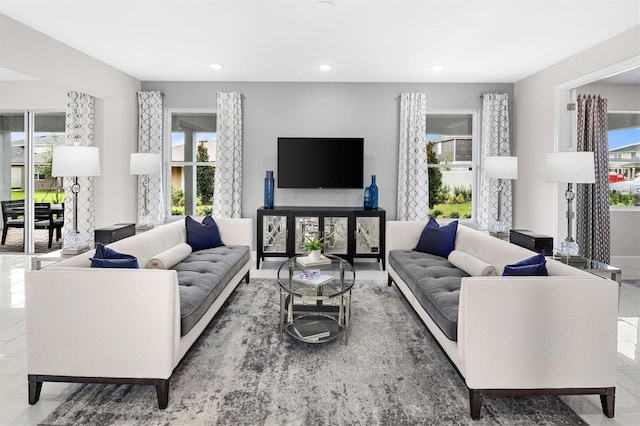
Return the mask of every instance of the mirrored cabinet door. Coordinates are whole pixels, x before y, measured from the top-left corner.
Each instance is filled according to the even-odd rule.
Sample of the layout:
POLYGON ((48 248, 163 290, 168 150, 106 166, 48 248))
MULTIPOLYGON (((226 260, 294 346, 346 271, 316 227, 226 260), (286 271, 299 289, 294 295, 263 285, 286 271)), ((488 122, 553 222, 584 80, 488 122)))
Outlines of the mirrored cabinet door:
POLYGON ((263 215, 263 253, 287 253, 287 215, 263 215))
POLYGON ((320 218, 317 216, 294 216, 295 230, 295 254, 305 254, 304 245, 307 240, 315 237, 317 238, 321 238, 320 232, 320 218))
POLYGON ((355 223, 356 255, 361 254, 376 254, 380 253, 380 217, 373 217, 355 217, 355 223))
POLYGON ((344 255, 348 254, 348 231, 349 217, 324 217, 323 225, 324 249, 324 254, 334 254, 338 255, 340 254, 344 255))

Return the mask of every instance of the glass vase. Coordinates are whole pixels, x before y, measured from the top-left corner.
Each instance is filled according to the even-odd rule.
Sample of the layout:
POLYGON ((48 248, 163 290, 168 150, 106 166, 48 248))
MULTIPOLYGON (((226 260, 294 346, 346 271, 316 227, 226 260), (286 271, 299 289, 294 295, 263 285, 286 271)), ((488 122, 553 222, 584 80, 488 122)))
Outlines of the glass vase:
POLYGON ((264 208, 271 209, 274 207, 274 184, 273 171, 266 171, 266 176, 264 182, 264 208))
POLYGON ((364 193, 364 209, 371 209, 371 202, 370 187, 366 187, 364 193))
POLYGON ((371 206, 370 204, 371 209, 377 209, 378 207, 378 188, 376 184, 376 175, 372 175, 371 179, 370 192, 370 200, 371 206))

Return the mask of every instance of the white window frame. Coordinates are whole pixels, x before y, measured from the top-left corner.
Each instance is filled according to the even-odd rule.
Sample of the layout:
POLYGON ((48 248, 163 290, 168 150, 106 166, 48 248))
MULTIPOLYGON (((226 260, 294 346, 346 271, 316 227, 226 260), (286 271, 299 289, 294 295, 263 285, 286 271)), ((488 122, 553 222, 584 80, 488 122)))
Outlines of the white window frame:
MULTIPOLYGON (((200 114, 207 113, 217 115, 217 109, 207 108, 164 108, 164 126, 163 149, 162 155, 165 186, 165 192, 166 218, 170 221, 182 218, 186 215, 186 205, 185 208, 185 215, 171 215, 172 202, 171 197, 171 169, 174 164, 178 164, 185 167, 191 166, 195 172, 197 165, 210 165, 215 166, 215 161, 204 163, 192 161, 173 162, 171 157, 172 145, 171 147, 172 135, 172 116, 175 114, 200 114)), ((196 199, 197 189, 196 187, 197 183, 194 177, 191 190, 193 195, 194 203, 196 199)), ((194 215, 197 213, 194 208, 194 215)), ((215 152, 213 154, 215 159, 215 152)))
MULTIPOLYGON (((468 225, 477 225, 477 200, 480 176, 478 172, 480 169, 480 151, 481 143, 479 131, 479 118, 480 110, 476 109, 428 109, 426 113, 427 127, 428 132, 428 125, 429 115, 471 115, 472 119, 472 142, 473 144, 471 165, 473 174, 472 183, 471 218, 444 218, 438 219, 446 223, 455 220, 468 225)), ((428 164, 427 167, 442 168, 452 168, 452 164, 428 164)))

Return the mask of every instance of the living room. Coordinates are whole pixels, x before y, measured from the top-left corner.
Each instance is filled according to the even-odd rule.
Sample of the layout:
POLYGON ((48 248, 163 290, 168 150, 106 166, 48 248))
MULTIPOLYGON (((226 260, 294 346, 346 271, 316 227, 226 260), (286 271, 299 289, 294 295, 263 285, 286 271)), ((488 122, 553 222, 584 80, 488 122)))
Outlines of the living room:
MULTIPOLYGON (((93 95, 95 104, 94 144, 100 149, 102 175, 94 180, 95 227, 135 221, 137 213, 136 177, 129 174, 129 154, 137 151, 138 115, 135 94, 139 91, 159 91, 163 93, 166 112, 193 111, 216 111, 216 92, 242 92, 244 112, 242 217, 257 221, 257 210, 263 203, 263 183, 266 170, 277 170, 277 138, 289 136, 321 137, 361 137, 365 139, 364 168, 365 185, 372 174, 377 176, 380 205, 387 213, 387 220, 396 220, 399 95, 408 92, 421 92, 427 95, 427 108, 431 113, 481 111, 483 93, 506 93, 509 98, 510 137, 513 152, 519 157, 519 176, 513 183, 513 227, 529 229, 552 236, 559 241, 566 235, 564 189, 546 180, 544 170, 545 154, 568 149, 568 144, 558 110, 557 91, 570 81, 576 87, 622 72, 634 61, 638 67, 640 28, 636 22, 564 57, 548 60, 544 66, 522 73, 522 78, 501 80, 493 77, 475 81, 447 80, 430 73, 419 81, 397 81, 383 82, 345 77, 341 82, 324 73, 314 80, 239 79, 230 81, 209 69, 210 77, 190 81, 174 77, 136 78, 79 51, 22 23, 29 20, 11 19, 10 7, 0 18, 0 39, 12 41, 0 43, 0 66, 34 78, 0 82, 0 111, 31 110, 65 111, 68 91, 78 91, 93 95)), ((275 188, 275 205, 361 206, 363 190, 300 190, 275 188)), ((629 226, 611 228, 622 233, 622 237, 611 237, 612 256, 624 257, 623 279, 638 279, 640 254, 632 244, 626 244, 629 235, 640 235, 640 222, 636 215, 629 226), (616 251, 620 240, 625 240, 623 251, 616 251)), ((42 404, 58 406, 57 396, 28 409, 25 399, 13 398, 22 404, 16 419, 33 409, 42 412, 42 404)), ((616 416, 611 424, 630 424, 637 406, 629 408, 631 417, 624 417, 624 405, 619 398, 616 416)), ((386 280, 383 271, 371 271, 365 263, 362 277, 386 280)), ((272 278, 274 270, 252 270, 252 278, 272 278)), ((593 423, 605 423, 606 419, 600 411, 593 423)), ((3 299, 7 279, 3 262, 3 299)), ((64 401, 69 392, 61 386, 64 401)), ((225 64, 222 73, 233 67, 225 64)), ((341 420, 324 419, 327 423, 341 420)))

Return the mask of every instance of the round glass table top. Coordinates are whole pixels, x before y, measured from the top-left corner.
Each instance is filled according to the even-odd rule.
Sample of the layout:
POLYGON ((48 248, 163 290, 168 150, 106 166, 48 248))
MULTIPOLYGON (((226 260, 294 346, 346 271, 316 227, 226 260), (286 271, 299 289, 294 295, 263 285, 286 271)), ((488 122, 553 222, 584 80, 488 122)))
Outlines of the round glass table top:
POLYGON ((307 257, 303 255, 297 255, 285 261, 278 270, 277 278, 280 287, 289 293, 299 296, 303 296, 307 295, 310 289, 319 289, 323 297, 332 298, 348 292, 353 287, 355 280, 355 272, 349 262, 337 256, 331 255, 322 255, 331 262, 324 265, 308 266, 303 266, 298 259, 307 257), (317 272, 323 281, 320 285, 303 281, 298 278, 301 273, 317 272))

